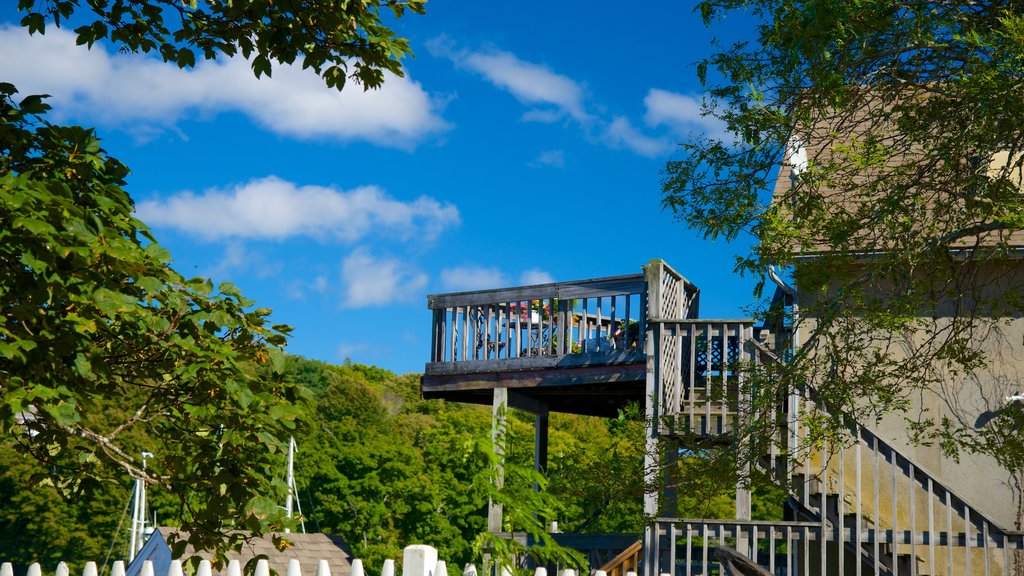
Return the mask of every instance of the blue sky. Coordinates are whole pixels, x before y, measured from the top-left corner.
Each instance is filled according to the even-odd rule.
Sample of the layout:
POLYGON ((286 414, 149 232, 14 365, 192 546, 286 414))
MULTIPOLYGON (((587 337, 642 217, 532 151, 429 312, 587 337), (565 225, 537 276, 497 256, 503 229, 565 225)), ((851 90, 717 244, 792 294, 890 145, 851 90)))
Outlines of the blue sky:
POLYGON ((29 37, 9 4, 0 14, 0 79, 15 83, 23 94, 49 92, 56 120, 96 126, 107 150, 131 167, 128 185, 140 215, 174 256, 179 272, 233 282, 295 330, 289 351, 337 364, 347 358, 401 372, 421 371, 429 351, 426 294, 634 273, 651 258, 663 258, 701 289, 701 317, 743 317, 755 278, 738 278, 732 271, 735 255, 748 251, 750 238, 731 244, 701 240, 660 208, 660 171, 686 133, 721 131, 720 124, 699 114, 700 93, 692 63, 710 52, 712 36, 687 3, 657 2, 635 9, 604 1, 581 3, 429 2, 427 15, 404 17, 395 27, 410 40, 417 57, 406 62, 407 77, 387 79, 383 90, 365 93, 354 84, 339 95, 299 68, 276 67, 271 79, 255 80, 243 60, 217 60, 183 71, 152 57, 120 54, 110 47, 77 48, 69 32, 51 28, 44 37, 29 37))

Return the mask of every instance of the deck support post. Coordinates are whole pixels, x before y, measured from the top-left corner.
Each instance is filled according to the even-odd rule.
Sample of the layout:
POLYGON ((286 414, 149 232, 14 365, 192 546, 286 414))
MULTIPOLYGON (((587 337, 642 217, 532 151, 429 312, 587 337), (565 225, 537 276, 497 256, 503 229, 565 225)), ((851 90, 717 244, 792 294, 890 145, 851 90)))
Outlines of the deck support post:
MULTIPOLYGON (((508 388, 498 387, 493 389, 492 420, 492 431, 491 438, 498 461, 498 468, 495 481, 499 489, 503 483, 503 463, 506 439, 505 435, 508 404, 508 388)), ((494 534, 502 532, 502 519, 503 511, 500 503, 489 500, 488 509, 488 532, 494 534)))
MULTIPOLYGON (((548 463, 548 444, 549 422, 549 413, 546 403, 539 412, 535 412, 535 434, 534 457, 534 468, 538 473, 545 474, 548 463)), ((539 492, 539 484, 535 483, 535 490, 539 492)))
MULTIPOLYGON (((644 482, 645 488, 643 506, 644 515, 648 520, 644 528, 643 541, 643 553, 644 563, 643 576, 657 576, 660 572, 658 553, 658 541, 657 526, 651 520, 658 517, 658 492, 654 489, 658 476, 658 438, 656 401, 657 397, 655 342, 657 332, 649 323, 644 344, 646 357, 645 421, 644 482)), ((649 283, 649 290, 654 290, 649 283)))

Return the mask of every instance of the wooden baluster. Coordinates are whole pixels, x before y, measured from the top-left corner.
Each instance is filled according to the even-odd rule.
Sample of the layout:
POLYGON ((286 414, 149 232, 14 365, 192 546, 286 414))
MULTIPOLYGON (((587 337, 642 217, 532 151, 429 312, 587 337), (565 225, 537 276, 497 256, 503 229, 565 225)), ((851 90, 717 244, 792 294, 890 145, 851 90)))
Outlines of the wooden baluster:
POLYGON ((450 341, 449 350, 450 356, 449 360, 454 362, 458 359, 457 348, 458 318, 458 308, 453 306, 450 310, 451 321, 450 322, 450 341))
POLYGON ((873 506, 873 529, 874 533, 873 544, 874 570, 875 576, 879 576, 880 572, 880 531, 879 517, 881 513, 879 505, 879 493, 880 489, 879 472, 880 468, 879 455, 878 438, 872 435, 873 461, 873 479, 874 483, 873 488, 874 499, 873 506))
POLYGON ((946 518, 947 548, 947 574, 952 574, 953 566, 953 530, 952 513, 953 509, 950 492, 946 489, 944 490, 945 496, 946 518))
POLYGON ((897 502, 898 498, 897 471, 898 465, 897 456, 891 448, 889 454, 891 458, 891 478, 892 484, 891 521, 893 537, 891 543, 891 560, 893 567, 893 576, 897 576, 898 570, 897 536, 898 530, 897 502))
POLYGON ((719 328, 721 335, 721 363, 720 367, 721 389, 721 415, 719 421, 718 434, 725 433, 728 419, 729 401, 730 395, 728 385, 729 385, 728 372, 728 346, 729 324, 723 322, 719 328))
POLYGON ((934 504, 933 479, 929 476, 927 480, 928 522, 928 545, 929 547, 928 574, 935 574, 935 536, 934 513, 934 504))
POLYGON ((713 337, 711 324, 704 324, 705 348, 705 371, 704 375, 705 383, 705 420, 701 431, 705 434, 711 434, 712 410, 711 406, 712 398, 711 390, 712 375, 713 337))
POLYGON ((916 533, 917 535, 916 509, 915 500, 916 500, 915 487, 915 468, 912 462, 908 461, 908 481, 909 513, 910 532, 911 576, 917 576, 916 533))
POLYGON ((692 323, 688 325, 689 341, 689 377, 687 399, 689 418, 689 425, 691 432, 697 433, 699 430, 695 415, 696 393, 696 379, 695 381, 697 356, 696 343, 696 326, 692 323))
POLYGON ((971 562, 972 558, 971 549, 972 540, 971 531, 971 509, 965 503, 963 504, 965 520, 965 551, 966 555, 965 568, 965 575, 970 576, 971 570, 971 562))
POLYGON ((838 489, 837 493, 838 535, 837 541, 839 574, 845 574, 845 555, 844 550, 847 539, 845 529, 845 483, 844 470, 845 450, 841 444, 838 453, 838 489))
POLYGON ((630 348, 630 340, 633 333, 630 328, 631 316, 631 308, 632 294, 627 294, 625 297, 625 314, 623 322, 625 327, 624 342, 624 348, 629 351, 630 348))

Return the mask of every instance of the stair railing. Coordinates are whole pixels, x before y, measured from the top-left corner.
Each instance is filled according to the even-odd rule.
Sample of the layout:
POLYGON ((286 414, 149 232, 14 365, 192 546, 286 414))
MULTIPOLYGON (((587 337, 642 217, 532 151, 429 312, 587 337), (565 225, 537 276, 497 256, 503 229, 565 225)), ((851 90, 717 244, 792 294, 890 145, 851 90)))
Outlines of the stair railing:
MULTIPOLYGON (((828 415, 814 388, 808 385, 783 402, 778 410, 765 415, 772 438, 759 440, 767 449, 765 466, 790 490, 795 515, 794 522, 771 524, 780 530, 799 526, 791 545, 806 549, 794 558, 813 562, 813 567, 804 563, 799 573, 844 574, 909 574, 1017 574, 1024 569, 1024 534, 1006 530, 869 427, 856 422, 849 430, 849 437, 833 445, 825 440, 811 447, 805 418, 812 410, 828 415), (816 546, 816 554, 807 555, 806 546, 816 546)), ((751 320, 651 320, 655 337, 658 431, 663 434, 698 434, 712 437, 740 431, 751 398, 750 383, 744 380, 744 365, 766 367, 782 361, 754 339, 751 320)), ((748 546, 746 552, 757 554, 748 541, 758 541, 762 528, 735 522, 701 521, 683 531, 688 547, 692 536, 706 541, 709 534, 748 546)), ((673 559, 681 520, 656 521, 653 530, 670 540, 673 559)))

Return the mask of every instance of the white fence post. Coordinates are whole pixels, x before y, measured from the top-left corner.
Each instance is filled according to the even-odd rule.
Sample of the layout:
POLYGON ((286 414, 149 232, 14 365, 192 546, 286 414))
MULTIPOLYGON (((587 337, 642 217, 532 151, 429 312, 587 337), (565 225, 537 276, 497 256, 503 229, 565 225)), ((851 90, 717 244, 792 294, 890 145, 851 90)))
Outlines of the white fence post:
POLYGON ((331 576, 330 568, 327 560, 319 560, 316 572, 316 576, 331 576))
POLYGON ((300 563, 297 559, 293 558, 289 560, 286 576, 302 576, 300 563))
POLYGON ((212 567, 210 561, 205 559, 201 560, 199 566, 197 570, 196 576, 212 576, 212 567))
MULTIPOLYGON (((184 576, 184 574, 181 562, 179 559, 172 560, 169 566, 167 576, 184 576)), ((92 576, 96 576, 94 573, 92 576)))
POLYGON ((478 572, 476 566, 472 563, 466 564, 462 574, 462 576, 478 576, 478 572))
POLYGON ((27 573, 27 576, 42 576, 41 565, 38 563, 34 563, 29 566, 27 573))
POLYGON ((350 568, 350 576, 364 576, 364 571, 363 564, 361 559, 353 559, 350 568))
POLYGON ((403 567, 402 576, 433 576, 434 571, 437 563, 437 550, 431 546, 425 545, 410 545, 405 548, 403 554, 403 567))
POLYGON ((254 576, 270 576, 269 564, 267 559, 258 559, 254 572, 254 576))
POLYGON ((443 560, 437 560, 436 565, 434 571, 434 576, 448 576, 446 562, 443 560))
POLYGON ((386 559, 383 563, 381 574, 381 576, 395 576, 395 569, 394 560, 390 559, 386 559))
POLYGON ((123 561, 119 560, 113 562, 111 573, 111 576, 125 576, 125 566, 123 561))
POLYGON ((98 571, 97 564, 93 561, 88 561, 85 565, 83 572, 83 576, 98 576, 98 571))
POLYGON ((8 562, 3 562, 0 566, 0 576, 14 576, 12 563, 8 562))

